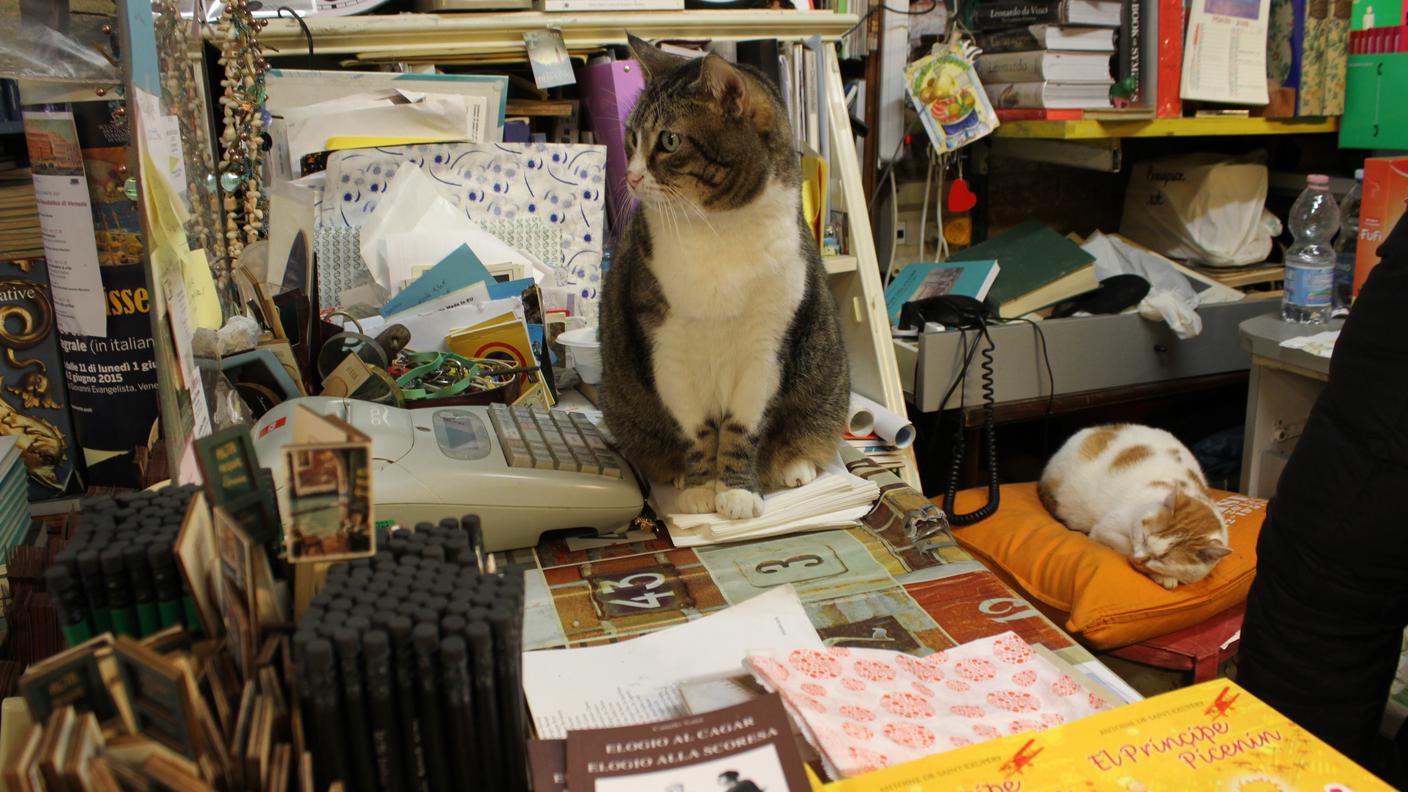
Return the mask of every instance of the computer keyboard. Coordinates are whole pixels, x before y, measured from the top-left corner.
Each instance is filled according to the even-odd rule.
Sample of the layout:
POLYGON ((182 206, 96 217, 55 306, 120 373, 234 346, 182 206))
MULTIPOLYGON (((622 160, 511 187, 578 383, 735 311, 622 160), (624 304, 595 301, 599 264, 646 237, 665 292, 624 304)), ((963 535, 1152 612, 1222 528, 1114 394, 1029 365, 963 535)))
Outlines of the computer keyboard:
POLYGON ((593 423, 582 414, 492 403, 489 409, 489 417, 508 465, 514 467, 589 473, 619 479, 623 477, 623 470, 593 423))

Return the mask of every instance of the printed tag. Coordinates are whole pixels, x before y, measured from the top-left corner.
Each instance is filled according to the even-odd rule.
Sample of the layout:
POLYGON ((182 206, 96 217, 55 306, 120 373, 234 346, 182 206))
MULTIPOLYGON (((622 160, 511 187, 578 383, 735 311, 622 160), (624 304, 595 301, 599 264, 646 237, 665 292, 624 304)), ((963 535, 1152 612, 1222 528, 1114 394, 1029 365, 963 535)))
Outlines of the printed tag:
POLYGON ((566 46, 560 31, 556 29, 525 31, 523 35, 537 88, 544 89, 575 84, 575 78, 566 46))

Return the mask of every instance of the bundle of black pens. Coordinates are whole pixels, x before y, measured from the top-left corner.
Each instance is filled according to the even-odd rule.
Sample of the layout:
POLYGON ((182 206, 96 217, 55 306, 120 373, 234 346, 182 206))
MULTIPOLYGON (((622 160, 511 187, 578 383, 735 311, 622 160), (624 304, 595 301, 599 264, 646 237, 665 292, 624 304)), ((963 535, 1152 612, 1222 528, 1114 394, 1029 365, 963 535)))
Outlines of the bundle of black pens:
POLYGON ((199 488, 192 485, 84 499, 71 537, 43 575, 66 643, 71 647, 105 631, 140 638, 176 624, 199 630, 194 604, 186 594, 173 551, 191 500, 199 488))
POLYGON ((320 789, 339 779, 348 792, 437 792, 453 790, 526 790, 526 715, 521 689, 521 659, 524 588, 522 570, 512 566, 503 576, 483 568, 482 535, 476 516, 391 534, 373 558, 333 565, 324 586, 301 615, 292 641, 302 710, 320 789))

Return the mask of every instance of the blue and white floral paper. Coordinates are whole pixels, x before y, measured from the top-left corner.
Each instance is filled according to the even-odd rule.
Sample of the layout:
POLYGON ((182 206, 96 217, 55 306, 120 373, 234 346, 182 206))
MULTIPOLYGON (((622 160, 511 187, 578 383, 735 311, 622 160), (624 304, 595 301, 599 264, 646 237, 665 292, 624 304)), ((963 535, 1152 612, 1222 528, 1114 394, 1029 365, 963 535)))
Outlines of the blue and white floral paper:
POLYGON ((476 223, 523 219, 541 220, 562 232, 562 259, 543 262, 557 268, 560 284, 591 304, 597 301, 601 278, 602 245, 605 234, 604 186, 606 150, 598 145, 522 143, 444 143, 339 151, 329 157, 321 220, 327 226, 361 226, 366 222, 396 171, 405 164, 420 167, 440 188, 442 194, 476 223))

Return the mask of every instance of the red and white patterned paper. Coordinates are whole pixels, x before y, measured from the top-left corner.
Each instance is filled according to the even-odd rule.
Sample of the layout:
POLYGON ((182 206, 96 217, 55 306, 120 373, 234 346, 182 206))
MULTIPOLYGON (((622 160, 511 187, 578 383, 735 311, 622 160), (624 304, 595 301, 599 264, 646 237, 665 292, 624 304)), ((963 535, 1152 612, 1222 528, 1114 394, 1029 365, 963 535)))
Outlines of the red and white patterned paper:
POLYGON ((780 692, 789 711, 834 777, 849 777, 947 750, 1021 732, 1043 730, 1105 710, 1111 706, 1038 654, 1014 632, 1006 632, 921 658, 893 651, 848 648, 773 650, 750 653, 745 664, 766 688, 780 692))

